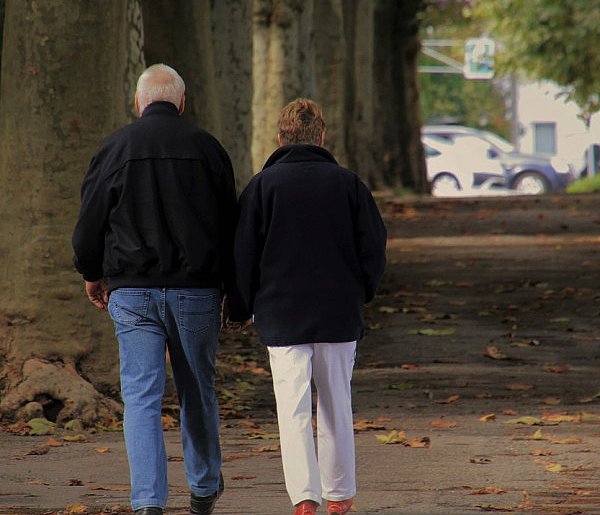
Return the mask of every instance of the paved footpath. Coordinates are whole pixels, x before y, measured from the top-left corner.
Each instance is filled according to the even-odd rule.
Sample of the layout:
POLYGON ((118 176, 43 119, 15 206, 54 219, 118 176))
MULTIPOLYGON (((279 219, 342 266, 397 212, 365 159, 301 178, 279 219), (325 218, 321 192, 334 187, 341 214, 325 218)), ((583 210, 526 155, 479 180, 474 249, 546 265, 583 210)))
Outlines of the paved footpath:
MULTIPOLYGON (((489 512, 551 515, 600 514, 600 232, 599 195, 564 199, 555 197, 447 201, 394 199, 383 205, 389 229, 389 264, 382 290, 367 311, 368 334, 359 346, 359 357, 353 383, 357 450, 358 493, 353 513, 401 515, 464 515, 489 512), (408 445, 382 443, 377 437, 390 436, 393 430, 403 431, 408 445)), ((0 432, 0 514, 79 513, 128 513, 128 473, 121 433, 90 434, 84 442, 65 442, 43 454, 34 454, 50 437, 22 437, 0 432)), ((250 418, 225 418, 222 431, 226 488, 214 514, 288 515, 293 512, 284 487, 277 439, 268 438, 277 433, 267 377, 263 379, 250 418)), ((184 478, 178 430, 165 432, 169 461, 170 498, 167 514, 185 514, 189 496, 184 478)))

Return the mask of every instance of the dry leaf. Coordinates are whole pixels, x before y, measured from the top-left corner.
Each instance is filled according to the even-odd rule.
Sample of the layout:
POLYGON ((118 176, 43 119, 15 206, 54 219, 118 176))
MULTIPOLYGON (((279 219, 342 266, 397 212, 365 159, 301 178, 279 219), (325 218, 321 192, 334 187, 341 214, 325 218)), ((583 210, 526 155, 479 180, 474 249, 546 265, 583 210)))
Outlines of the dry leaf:
POLYGON ((493 413, 489 414, 480 417, 479 421, 486 422, 497 419, 496 418, 496 415, 493 413))
POLYGON ((558 423, 567 422, 581 422, 581 418, 579 415, 575 416, 571 415, 557 414, 549 413, 543 415, 542 418, 544 420, 558 423))
POLYGON ((495 494, 493 495, 505 493, 507 492, 503 489, 495 486, 488 486, 476 490, 471 493, 470 495, 482 495, 495 494))
POLYGON ((49 447, 62 447, 63 445, 62 443, 57 440, 53 438, 51 438, 46 441, 45 445, 49 447))
POLYGON ((163 430, 167 430, 172 429, 177 427, 177 422, 174 417, 171 416, 167 414, 161 416, 161 422, 163 430))
POLYGON ((131 486, 127 485, 111 485, 109 486, 88 486, 89 491, 90 490, 97 491, 129 491, 131 486))
POLYGON ((68 481, 68 486, 83 486, 83 481, 77 478, 73 478, 68 481))
POLYGON ((567 372, 571 369, 571 365, 567 364, 562 365, 546 366, 545 369, 546 370, 553 373, 563 373, 567 372))
POLYGON ((511 383, 506 385, 506 389, 508 390, 515 391, 527 391, 533 388, 533 385, 528 384, 516 383, 511 383))
POLYGON ((548 397, 544 399, 544 403, 550 405, 557 405, 561 403, 561 399, 560 398, 552 397, 548 397))
POLYGON ((67 515, 86 514, 88 513, 88 508, 84 504, 76 503, 78 504, 74 504, 67 506, 64 513, 67 515))
POLYGON ((259 447, 256 451, 260 453, 267 452, 276 452, 280 450, 280 445, 276 444, 277 445, 271 445, 259 447))
POLYGON ((554 422, 544 421, 543 419, 530 416, 525 416, 514 419, 509 419, 503 423, 510 424, 514 424, 535 425, 557 425, 559 422, 553 423, 554 422))
POLYGON ((514 359, 507 355, 500 351, 499 351, 497 347, 493 346, 487 346, 484 355, 486 357, 497 360, 507 360, 514 359))
POLYGON ((545 469, 549 472, 558 473, 563 472, 567 469, 566 468, 560 464, 556 463, 550 463, 545 466, 545 469))
POLYGON ((474 457, 469 459, 470 464, 471 463, 478 464, 488 464, 492 463, 493 460, 489 457, 483 456, 477 456, 479 457, 474 457))
POLYGON ((357 431, 380 430, 384 430, 386 429, 385 425, 376 423, 370 420, 361 419, 363 420, 356 420, 354 423, 354 430, 357 431))
POLYGON ((93 449, 98 453, 106 453, 110 452, 110 448, 106 447, 101 447, 93 449))
POLYGON ((421 368, 421 366, 417 364, 402 364, 400 368, 404 370, 410 370, 408 371, 416 370, 420 370, 421 368))
POLYGON ((78 435, 66 435, 62 437, 63 440, 69 442, 83 442, 87 441, 87 437, 85 435, 81 434, 76 434, 78 435))
POLYGON ((549 438, 547 439, 550 443, 557 444, 579 444, 583 443, 583 440, 579 438, 549 438))
POLYGON ((550 456, 554 455, 553 451, 552 451, 548 449, 538 449, 531 451, 529 454, 533 456, 550 456))
POLYGON ((449 396, 447 399, 436 401, 436 403, 441 404, 450 404, 456 401, 460 398, 460 396, 456 394, 449 396))
POLYGON ((382 306, 377 310, 381 313, 386 314, 391 314, 395 313, 399 311, 398 308, 393 307, 389 306, 382 306))
POLYGON ((436 420, 438 421, 433 421, 429 423, 430 427, 435 428, 453 428, 457 426, 457 422, 456 421, 448 420, 436 420))

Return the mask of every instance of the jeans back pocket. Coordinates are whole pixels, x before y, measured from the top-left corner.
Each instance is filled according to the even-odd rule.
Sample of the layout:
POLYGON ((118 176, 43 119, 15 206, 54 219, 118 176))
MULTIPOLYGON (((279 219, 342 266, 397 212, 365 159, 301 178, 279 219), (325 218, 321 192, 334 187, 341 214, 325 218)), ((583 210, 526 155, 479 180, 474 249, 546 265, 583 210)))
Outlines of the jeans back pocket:
POLYGON ((141 320, 147 317, 148 313, 150 297, 150 293, 142 291, 125 291, 118 289, 111 293, 109 305, 109 312, 114 321, 130 325, 135 325, 139 324, 141 320))
POLYGON ((183 294, 178 296, 179 304, 179 324, 181 328, 194 333, 201 333, 207 330, 214 322, 216 316, 219 310, 219 294, 201 295, 185 295, 183 294))

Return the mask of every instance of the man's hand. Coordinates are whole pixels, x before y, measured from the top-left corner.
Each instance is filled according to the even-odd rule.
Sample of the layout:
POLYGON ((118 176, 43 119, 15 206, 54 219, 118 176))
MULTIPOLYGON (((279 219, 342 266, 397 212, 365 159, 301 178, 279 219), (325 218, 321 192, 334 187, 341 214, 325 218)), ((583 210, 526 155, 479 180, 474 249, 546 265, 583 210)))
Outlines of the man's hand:
POLYGON ((104 280, 100 278, 100 280, 91 282, 89 281, 85 281, 85 287, 87 295, 89 299, 97 308, 102 309, 106 309, 108 305, 108 292, 106 284, 104 280))

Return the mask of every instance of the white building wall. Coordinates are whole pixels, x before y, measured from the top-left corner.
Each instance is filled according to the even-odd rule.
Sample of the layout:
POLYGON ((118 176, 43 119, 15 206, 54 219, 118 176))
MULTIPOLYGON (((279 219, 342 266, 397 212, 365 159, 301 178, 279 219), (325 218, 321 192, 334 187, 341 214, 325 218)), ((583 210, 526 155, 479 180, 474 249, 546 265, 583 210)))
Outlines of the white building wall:
POLYGON ((575 102, 567 102, 564 96, 560 95, 561 89, 552 82, 521 82, 518 87, 517 100, 517 114, 522 134, 519 141, 519 147, 522 152, 535 153, 535 136, 534 123, 555 123, 556 129, 556 155, 569 161, 578 169, 582 165, 584 151, 590 144, 600 144, 600 112, 594 115, 589 129, 587 129, 583 121, 577 117, 579 110, 575 102))

